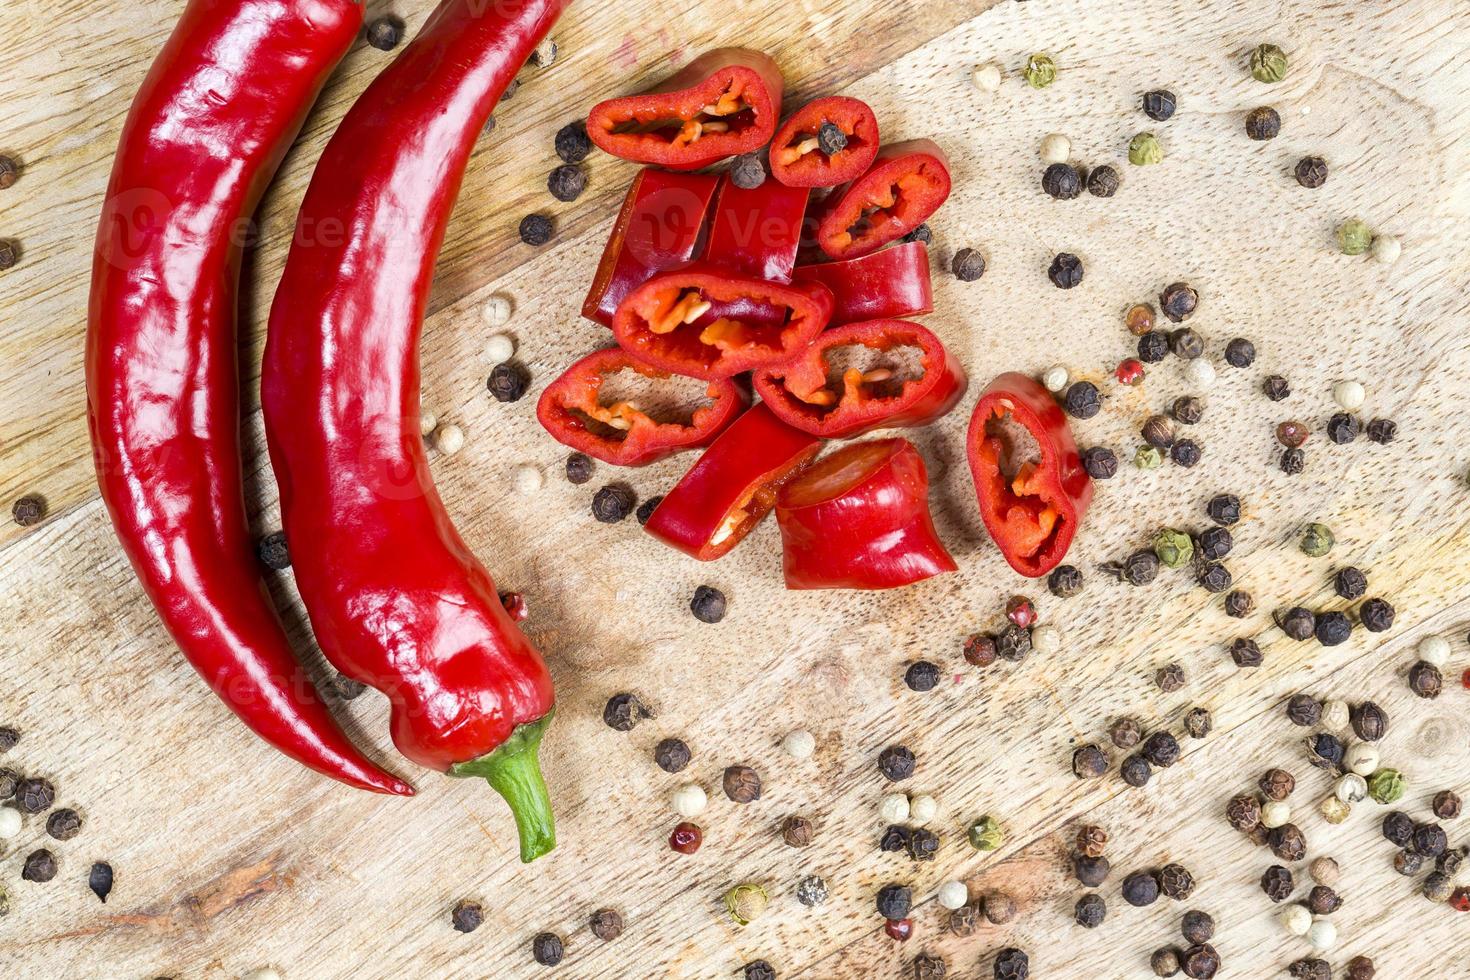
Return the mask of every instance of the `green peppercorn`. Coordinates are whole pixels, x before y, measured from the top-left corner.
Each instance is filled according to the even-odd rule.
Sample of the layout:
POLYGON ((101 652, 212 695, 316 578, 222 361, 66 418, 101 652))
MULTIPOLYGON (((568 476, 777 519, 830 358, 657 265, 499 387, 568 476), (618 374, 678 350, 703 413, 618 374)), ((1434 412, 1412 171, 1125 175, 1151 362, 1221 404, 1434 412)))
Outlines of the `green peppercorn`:
POLYGON ((1150 470, 1159 468, 1162 464, 1164 456, 1160 449, 1152 446, 1140 446, 1135 454, 1134 461, 1135 467, 1142 470, 1150 470))
POLYGON ((1030 56, 1023 72, 1025 79, 1032 88, 1041 89, 1050 85, 1055 81, 1057 72, 1055 63, 1050 55, 1043 53, 1035 53, 1030 56))
POLYGON ((1403 798, 1406 786, 1403 775, 1399 770, 1391 768, 1381 768, 1370 775, 1367 780, 1369 793, 1374 801, 1386 805, 1394 803, 1403 798))
POLYGON ((1250 70, 1253 77, 1258 81, 1266 83, 1278 83, 1286 76, 1288 64, 1287 56, 1281 48, 1273 44, 1266 43, 1257 46, 1252 52, 1250 59, 1250 70))
POLYGON ((1177 569, 1187 565, 1192 561, 1194 549, 1192 540, 1188 534, 1174 529, 1166 528, 1159 531, 1154 540, 1154 552, 1164 566, 1177 569))
POLYGON ((741 927, 748 925, 765 911, 769 901, 766 891, 760 884, 747 882, 734 886, 722 896, 725 907, 734 922, 741 927))
POLYGON ((1371 247, 1373 235, 1367 224, 1358 219, 1350 219, 1340 224, 1337 230, 1337 234, 1340 251, 1344 254, 1357 256, 1366 253, 1371 247))
POLYGON ((1140 132, 1131 139, 1128 150, 1128 158, 1130 163, 1137 166, 1150 165, 1160 163, 1164 157, 1160 142, 1153 133, 1145 132, 1140 132))
POLYGON ((1305 554, 1311 557, 1322 557, 1328 554, 1335 544, 1335 537, 1330 529, 1325 525, 1315 522, 1308 525, 1304 531, 1300 541, 1300 550, 1305 554))

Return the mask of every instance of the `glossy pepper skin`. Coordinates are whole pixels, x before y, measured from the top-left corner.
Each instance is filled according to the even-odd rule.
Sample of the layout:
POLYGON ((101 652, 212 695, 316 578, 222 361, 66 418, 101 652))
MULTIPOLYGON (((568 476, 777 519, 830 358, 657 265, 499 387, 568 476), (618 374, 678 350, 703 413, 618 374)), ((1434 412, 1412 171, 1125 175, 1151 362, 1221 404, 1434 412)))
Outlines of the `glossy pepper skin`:
POLYGON ((356 787, 409 796, 412 788, 364 759, 338 728, 294 656, 262 582, 245 510, 239 440, 236 316, 241 232, 331 70, 361 28, 361 7, 347 0, 191 0, 136 96, 123 130, 104 204, 94 258, 86 357, 88 416, 100 489, 124 549, 162 620, 188 660, 252 731, 304 765, 356 787))
POLYGON ((418 340, 436 258, 470 153, 498 98, 569 0, 524 0, 487 6, 477 0, 443 0, 408 46, 357 100, 322 154, 298 216, 298 228, 271 311, 262 385, 266 429, 288 539, 312 543, 292 553, 297 584, 323 652, 339 670, 389 696, 393 741, 404 755, 422 765, 460 776, 484 775, 512 806, 525 862, 555 846, 552 815, 536 752, 553 710, 552 682, 546 665, 503 606, 489 575, 459 537, 434 487, 419 427, 418 340), (330 240, 309 234, 321 226, 343 229, 330 240))
POLYGON ((601 149, 622 159, 680 170, 698 169, 727 158, 758 149, 768 143, 777 125, 784 85, 779 66, 765 54, 742 48, 721 48, 702 54, 661 84, 645 93, 602 101, 590 111, 586 126, 589 138, 601 149))
POLYGON ((561 443, 610 464, 631 467, 649 464, 681 451, 707 446, 743 412, 750 401, 740 386, 730 379, 710 380, 705 393, 710 402, 694 409, 688 423, 660 422, 628 400, 604 405, 599 395, 604 379, 629 370, 652 380, 669 379, 669 373, 644 365, 618 347, 595 352, 579 360, 544 390, 537 407, 537 417, 546 431, 561 443))
POLYGON ((901 318, 929 313, 934 309, 928 250, 924 242, 914 241, 900 244, 854 259, 799 266, 794 274, 800 280, 822 282, 834 295, 834 306, 830 326, 862 321, 901 318))
POLYGON ((821 439, 787 426, 760 403, 745 413, 715 441, 654 510, 644 530, 665 543, 701 561, 714 561, 731 551, 769 513, 781 485, 807 464, 821 448, 821 439))
POLYGON ((610 327, 616 310, 623 298, 654 275, 690 261, 702 239, 711 202, 721 179, 716 175, 681 173, 645 168, 633 180, 612 230, 582 308, 583 317, 610 327))
POLYGON ((769 364, 785 361, 807 345, 828 323, 833 302, 829 290, 817 283, 787 285, 740 275, 707 263, 696 263, 654 277, 626 297, 614 317, 613 331, 619 346, 645 363, 669 372, 707 380, 731 376, 769 364))
POLYGON ((846 259, 864 256, 907 234, 928 219, 949 197, 951 181, 947 157, 931 140, 914 140, 882 147, 870 169, 851 183, 833 192, 823 211, 817 230, 817 244, 832 259, 846 259))
POLYGON ((711 218, 708 239, 703 260, 755 278, 784 283, 791 283, 810 193, 806 188, 788 187, 769 180, 752 189, 741 189, 726 176, 721 181, 711 218))
POLYGON ((927 470, 916 448, 905 439, 887 439, 849 445, 815 463, 781 489, 776 502, 776 514, 782 537, 785 579, 788 590, 835 589, 879 590, 905 586, 958 568, 937 536, 929 511, 927 470))
POLYGON ((826 97, 810 102, 789 117, 774 134, 769 152, 771 174, 779 183, 793 187, 818 188, 834 187, 856 179, 869 169, 880 148, 880 138, 876 115, 866 103, 850 97, 826 97), (827 154, 817 145, 820 129, 827 122, 841 129, 846 141, 845 146, 832 155, 827 154))
POLYGON ((973 412, 967 435, 967 453, 982 517, 987 530, 1010 565, 1019 573, 1032 578, 1045 575, 1063 560, 1091 500, 1094 486, 1084 467, 1064 412, 1041 384, 1026 375, 1012 372, 998 375, 983 392, 973 412), (1034 443, 1038 458, 1007 461, 1016 446, 999 425, 1002 419, 1024 428, 1034 443))
POLYGON ((850 324, 825 331, 808 347, 788 362, 755 372, 754 388, 774 414, 789 425, 824 438, 848 438, 880 428, 922 426, 942 417, 955 407, 965 392, 967 381, 962 367, 934 333, 918 324, 897 319, 850 324), (868 369, 848 368, 840 379, 829 383, 831 356, 840 349, 862 347, 881 354, 908 347, 919 351, 920 376, 899 381, 893 376, 904 369, 879 358, 868 369))

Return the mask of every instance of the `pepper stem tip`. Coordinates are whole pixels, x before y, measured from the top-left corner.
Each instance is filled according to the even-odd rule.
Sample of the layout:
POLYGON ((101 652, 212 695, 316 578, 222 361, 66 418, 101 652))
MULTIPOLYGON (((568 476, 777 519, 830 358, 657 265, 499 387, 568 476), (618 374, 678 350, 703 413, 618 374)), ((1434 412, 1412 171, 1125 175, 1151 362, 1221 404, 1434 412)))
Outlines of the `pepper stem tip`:
POLYGON ((517 726, 507 740, 491 752, 479 758, 451 766, 447 774, 457 777, 483 777, 508 802, 516 823, 522 863, 529 863, 553 850, 556 845, 554 819, 548 792, 540 769, 538 753, 542 738, 554 715, 554 707, 538 720, 517 726))

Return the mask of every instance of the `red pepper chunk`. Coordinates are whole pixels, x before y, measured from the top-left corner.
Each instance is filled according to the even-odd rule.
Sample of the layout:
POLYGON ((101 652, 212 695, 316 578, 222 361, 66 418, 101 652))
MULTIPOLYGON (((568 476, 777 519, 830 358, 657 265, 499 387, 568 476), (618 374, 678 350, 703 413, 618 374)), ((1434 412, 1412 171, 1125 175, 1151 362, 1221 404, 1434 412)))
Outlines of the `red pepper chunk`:
POLYGON ((627 370, 651 379, 668 379, 669 373, 643 364, 618 347, 597 351, 579 360, 545 389, 538 403, 537 417, 548 433, 563 444, 608 463, 623 466, 643 466, 686 449, 706 446, 741 413, 749 401, 743 390, 728 378, 709 382, 706 392, 710 402, 693 410, 688 423, 660 421, 628 400, 605 405, 598 395, 606 378, 627 370))
POLYGON ((788 362, 755 372, 754 387, 774 414, 791 426, 827 438, 847 438, 885 427, 923 426, 947 414, 963 396, 967 382, 963 369, 934 333, 917 324, 896 319, 850 324, 823 332, 810 347, 788 362), (904 348, 918 351, 921 376, 905 380, 901 357, 889 356, 866 368, 850 366, 843 370, 833 364, 835 352, 862 347, 888 356, 904 348))
POLYGON ((981 396, 972 416, 967 437, 967 452, 984 525, 1010 565, 1020 574, 1035 578, 1046 574, 1063 560, 1094 493, 1065 416, 1050 394, 1034 379, 1015 372, 998 375, 981 396))
POLYGON ((708 241, 702 260, 757 278, 784 283, 791 282, 810 192, 806 189, 785 186, 769 180, 754 189, 741 189, 727 177, 722 178, 711 220, 708 241))
POLYGON ((947 159, 939 147, 929 140, 915 140, 884 147, 869 170, 845 188, 834 192, 818 227, 817 242, 826 254, 835 259, 854 258, 868 254, 903 236, 927 220, 944 202, 950 193, 951 181, 947 159))
POLYGON ((652 275, 688 262, 694 255, 704 229, 706 216, 720 179, 716 175, 675 173, 645 168, 635 177, 617 217, 582 308, 583 317, 610 327, 618 305, 629 292, 646 282, 652 275))
POLYGON ((855 179, 868 170, 879 150, 880 140, 876 115, 866 103, 850 97, 827 97, 810 102, 792 115, 775 133, 769 153, 771 175, 780 183, 791 187, 818 188, 834 187, 855 179), (830 123, 841 131, 846 145, 829 155, 821 147, 821 128, 830 123))
POLYGON ((722 48, 701 55, 659 86, 642 94, 606 100, 593 107, 587 121, 587 131, 592 142, 610 154, 631 161, 680 169, 698 169, 728 157, 752 151, 768 143, 777 125, 784 84, 778 65, 764 53, 738 48, 722 48))
POLYGON ((928 250, 923 242, 914 240, 855 259, 800 266, 795 273, 799 280, 819 282, 828 287, 834 295, 834 308, 831 326, 867 320, 900 318, 928 313, 934 309, 928 250))
POLYGON ((700 263, 658 275, 631 293, 618 308, 612 327, 619 346, 645 363, 670 372, 707 380, 729 376, 788 359, 808 344, 826 326, 832 310, 832 293, 818 283, 786 285, 733 274, 719 267, 700 263))
POLYGON ((936 534, 928 506, 928 477, 922 458, 912 444, 901 438, 853 444, 817 462, 781 489, 775 508, 782 536, 785 577, 787 589, 887 589, 908 585, 958 568, 936 534))
POLYGON ((785 425, 764 405, 757 405, 742 415, 715 441, 654 510, 645 527, 646 531, 670 546, 701 561, 714 561, 731 551, 771 510, 781 485, 815 456, 823 441, 785 425))

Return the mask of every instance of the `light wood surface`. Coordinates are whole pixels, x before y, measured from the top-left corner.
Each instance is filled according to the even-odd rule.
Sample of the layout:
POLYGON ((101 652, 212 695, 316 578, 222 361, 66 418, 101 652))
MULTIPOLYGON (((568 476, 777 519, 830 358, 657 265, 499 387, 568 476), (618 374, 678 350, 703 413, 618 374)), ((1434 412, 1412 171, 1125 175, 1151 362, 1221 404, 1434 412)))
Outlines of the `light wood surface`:
MULTIPOLYGON (((502 586, 531 596, 530 631, 552 663, 562 708, 543 755, 559 818, 560 849, 529 869, 519 865, 509 815, 489 788, 414 770, 390 751, 379 697, 338 706, 356 737, 420 788, 410 802, 356 794, 298 768, 246 733, 176 654, 125 563, 94 489, 83 411, 81 362, 90 243, 115 139, 131 95, 179 11, 175 0, 106 5, 25 1, 12 12, 0 73, 9 83, 0 147, 24 161, 23 179, 0 195, 0 234, 23 243, 23 262, 0 276, 0 494, 44 493, 53 513, 41 527, 0 529, 1 720, 25 731, 3 764, 49 777, 87 822, 49 885, 20 881, 23 857, 47 838, 37 817, 0 854, 12 911, 0 923, 0 959, 19 976, 231 977, 270 964, 287 976, 732 977, 746 960, 765 956, 784 978, 902 977, 921 950, 945 955, 953 977, 988 977, 997 948, 1028 949, 1035 977, 1142 978, 1152 949, 1178 942, 1179 904, 1126 907, 1117 888, 1127 871, 1181 860, 1201 882, 1189 905, 1215 915, 1225 977, 1274 977, 1309 948, 1282 932, 1256 882, 1274 858, 1227 827, 1222 807, 1272 764, 1296 773, 1295 809, 1313 856, 1334 855, 1344 867, 1334 966, 1371 954, 1383 978, 1465 978, 1468 917, 1427 903, 1394 871, 1372 802, 1334 828, 1315 812, 1330 780, 1309 766, 1279 706, 1292 693, 1379 701, 1394 719, 1382 755, 1410 779, 1404 808, 1421 820, 1436 789, 1470 790, 1470 712, 1457 675, 1470 664, 1470 520, 1467 515, 1470 282, 1470 41, 1465 0, 1392 3, 1096 0, 578 4, 557 30, 561 59, 525 80, 476 156, 445 246, 424 346, 424 406, 467 430, 465 451, 434 463, 450 511, 502 586), (778 533, 768 522, 724 562, 704 567, 665 550, 630 522, 606 528, 588 514, 592 490, 615 478, 650 496, 673 483, 688 457, 570 487, 560 475, 564 452, 534 422, 534 396, 573 357, 607 340, 575 312, 632 167, 594 154, 583 200, 560 206, 543 189, 556 129, 598 98, 635 89, 701 50, 731 42, 769 50, 786 69, 792 104, 839 91, 872 103, 888 138, 935 137, 955 162, 955 194, 934 222, 937 312, 928 319, 977 379, 1061 362, 1099 381, 1132 346, 1118 313, 1176 278, 1200 288, 1199 327, 1221 378, 1207 393, 1198 468, 1124 472, 1101 487, 1072 557, 1089 578, 1083 596, 1061 602, 1010 572, 982 531, 961 444, 974 392, 948 420, 913 435, 931 464, 936 519, 962 570, 893 594, 800 594, 781 589, 778 533), (1241 624, 1178 572, 1143 590, 1110 583, 1095 567, 1146 543, 1157 526, 1202 527, 1204 500, 1227 489, 1247 502, 1229 566, 1263 611, 1241 624), (1070 776, 1069 753, 1124 711, 1172 730, 1194 704, 1213 710, 1216 730, 1143 790, 1070 776), (1296 601, 1333 607, 1330 572, 1352 561, 1399 610, 1394 630, 1331 649, 1285 640, 1264 611, 1296 601), (908 790, 936 795, 943 848, 933 864, 877 852, 880 749, 901 740, 920 758, 908 790), (958 657, 963 635, 996 625, 1006 596, 1028 592, 1065 637, 1062 652, 978 673, 958 657), (1090 933, 1074 925, 1066 851, 1082 818, 1112 833, 1108 922, 1090 933), (1067 133, 1081 162, 1119 164, 1124 182, 1116 198, 1053 202, 1040 191, 1036 146, 1047 132, 1067 133), (513 296, 519 355, 536 379, 523 402, 501 406, 486 395, 482 304, 496 291, 513 296), (1016 895, 1019 918, 962 940, 945 932, 933 891, 953 877, 1016 895), (1338 378, 1360 378, 1370 389, 1364 413, 1398 420, 1398 443, 1331 446, 1322 433, 1338 378), (668 851, 669 793, 687 778, 711 792, 704 849, 690 859, 668 851), (1437 632, 1453 644, 1445 695, 1420 702, 1403 682, 1418 639, 1437 632), (1393 268, 1335 254, 1331 229, 1351 215, 1405 242, 1393 268), (900 947, 883 935, 872 894, 889 880, 914 885, 916 937, 900 947), (1271 428, 1291 416, 1313 427, 1305 475, 1277 471, 1271 428), (719 895, 744 879, 766 884, 771 909, 743 930, 722 914, 719 895), (620 689, 642 694, 657 715, 627 735, 602 725, 602 703, 620 689), (1289 78, 1270 88, 1248 77, 1245 52, 1268 39, 1291 53, 1289 78), (719 794, 720 770, 740 761, 761 771, 765 796, 742 808, 719 794), (532 209, 556 215, 558 239, 539 253, 514 241, 516 222, 532 209), (727 621, 703 626, 686 609, 694 587, 707 581, 730 595, 727 621), (971 851, 962 828, 982 812, 1004 822, 1010 840, 994 855, 971 851), (1301 556, 1293 541, 1307 520, 1330 523, 1340 543, 1328 559, 1301 556), (651 748, 666 734, 687 739, 695 761, 680 777, 656 769, 651 748), (1129 136, 1148 127, 1164 141, 1165 163, 1141 170, 1123 162, 1129 136), (921 655, 942 664, 947 682, 925 696, 902 687, 903 666, 921 655), (964 245, 984 249, 990 271, 973 285, 947 276, 949 255, 964 245), (1176 118, 1152 124, 1136 108, 1141 91, 1159 84, 1179 93, 1176 118), (1269 101, 1283 114, 1279 140, 1248 142, 1243 113, 1269 101), (530 939, 544 929, 567 937, 567 960, 554 972, 531 962, 530 939), (1061 293, 1044 276, 1058 250, 1084 257, 1085 283, 1061 293), (487 924, 469 937, 450 930, 447 910, 462 897, 486 903, 487 924), (1035 92, 1017 76, 1027 53, 1054 54, 1059 81, 1035 92), (1224 650, 1237 634, 1260 638, 1266 665, 1242 673, 1224 650), (810 849, 783 846, 776 827, 796 811, 818 823, 810 849), (1248 372, 1225 368, 1220 351, 1237 334, 1254 339, 1261 357, 1248 372), (1289 171, 1309 151, 1330 161, 1326 187, 1303 190, 1289 171), (628 931, 604 945, 585 925, 599 906, 620 909, 628 931), (85 887, 91 861, 111 861, 117 884, 105 907, 85 887), (832 886, 825 909, 799 906, 794 883, 815 872, 832 886), (816 757, 796 763, 776 746, 798 726, 817 734, 816 757), (970 87, 970 66, 995 60, 1008 77, 993 97, 970 87), (1186 689, 1160 695, 1151 675, 1170 659, 1186 665, 1186 689), (518 496, 512 472, 526 462, 546 471, 543 490, 518 496), (1291 378, 1292 398, 1273 405, 1258 390, 1267 372, 1291 378)), ((256 377, 266 304, 310 167, 346 107, 388 56, 360 45, 345 61, 261 213, 267 239, 250 267, 246 375, 256 377)), ((1166 360, 1135 390, 1106 384, 1107 408, 1078 434, 1130 458, 1140 421, 1186 390, 1180 361, 1166 360)), ((253 397, 247 422, 261 529, 276 520, 253 397)), ((286 574, 279 584, 301 649, 310 647, 286 574)), ((411 33, 432 5, 401 0, 411 33)), ((1470 843, 1466 819, 1448 825, 1453 843, 1470 843)))

